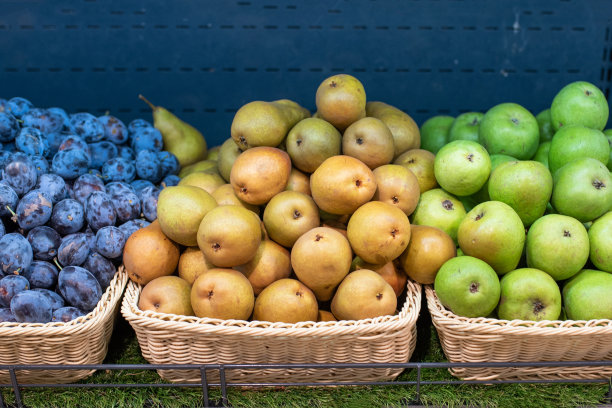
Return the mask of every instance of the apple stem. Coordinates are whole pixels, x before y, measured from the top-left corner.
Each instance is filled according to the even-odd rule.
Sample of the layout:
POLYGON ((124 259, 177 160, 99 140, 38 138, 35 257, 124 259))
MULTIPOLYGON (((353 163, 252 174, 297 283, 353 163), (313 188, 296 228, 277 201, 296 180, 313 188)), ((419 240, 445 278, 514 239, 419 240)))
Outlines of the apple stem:
POLYGON ((155 106, 147 99, 141 94, 139 94, 138 98, 144 101, 144 102, 150 106, 153 111, 157 110, 156 109, 156 106, 155 106))

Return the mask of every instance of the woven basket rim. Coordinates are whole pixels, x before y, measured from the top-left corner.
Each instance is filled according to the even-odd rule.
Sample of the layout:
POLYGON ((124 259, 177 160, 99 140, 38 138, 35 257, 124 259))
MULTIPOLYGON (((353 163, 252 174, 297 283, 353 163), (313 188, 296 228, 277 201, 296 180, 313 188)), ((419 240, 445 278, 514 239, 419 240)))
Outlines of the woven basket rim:
POLYGON ((567 334, 572 334, 576 335, 585 334, 612 334, 612 320, 603 319, 597 320, 548 320, 538 321, 516 320, 505 320, 481 317, 477 318, 469 318, 456 315, 442 305, 438 298, 432 285, 425 285, 427 304, 433 321, 439 325, 451 326, 467 331, 472 330, 476 330, 481 333, 488 332, 494 334, 548 334, 552 335, 567 334))
POLYGON ((87 314, 67 322, 30 323, 8 322, 4 322, 0 323, 0 336, 47 336, 72 335, 88 329, 104 320, 108 314, 113 312, 114 306, 122 295, 126 286, 128 279, 127 273, 122 265, 120 266, 102 296, 95 308, 87 314))
POLYGON ((140 310, 137 305, 142 286, 131 281, 128 283, 121 307, 121 311, 125 319, 132 324, 151 327, 151 329, 188 331, 196 333, 219 333, 240 335, 287 336, 298 337, 319 335, 323 336, 351 334, 364 334, 376 332, 392 331, 415 323, 420 311, 421 299, 421 285, 408 279, 406 286, 406 300, 398 314, 360 320, 347 320, 327 322, 301 322, 293 324, 257 321, 212 319, 161 313, 140 310))

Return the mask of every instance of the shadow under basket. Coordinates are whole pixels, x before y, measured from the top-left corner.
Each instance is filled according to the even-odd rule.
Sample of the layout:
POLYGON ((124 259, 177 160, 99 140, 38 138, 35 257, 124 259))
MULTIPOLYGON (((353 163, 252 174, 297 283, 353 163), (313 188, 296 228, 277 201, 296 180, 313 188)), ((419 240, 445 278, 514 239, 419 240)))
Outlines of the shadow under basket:
MULTIPOLYGON (((119 303, 128 279, 123 267, 120 267, 93 311, 69 322, 33 323, 0 323, 0 365, 64 365, 97 364, 102 363, 107 353, 108 345, 113 329, 119 303)), ((15 370, 19 383, 72 383, 92 375, 96 370, 43 370, 15 370)), ((6 384, 11 382, 8 370, 0 370, 0 382, 6 384)))
MULTIPOLYGON (((416 344, 416 323, 421 303, 421 286, 409 280, 406 289, 406 299, 400 311, 394 315, 355 321, 323 322, 302 322, 294 324, 201 318, 141 311, 137 306, 142 287, 132 282, 128 285, 122 305, 122 314, 135 330, 144 358, 154 364, 273 364, 388 363, 409 361, 416 344)), ((310 368, 306 369, 233 369, 225 371, 226 379, 232 382, 282 382, 376 381, 393 379, 403 371, 399 368, 310 368)), ((200 370, 158 370, 159 375, 166 380, 174 382, 200 382, 200 370)), ((212 370, 207 373, 207 381, 219 382, 218 371, 212 370)))
MULTIPOLYGON (((593 361, 612 360, 612 320, 566 321, 529 321, 515 320, 511 321, 487 318, 467 318, 455 315, 441 304, 432 286, 427 284, 425 288, 428 308, 445 354, 449 362, 529 362, 562 361, 593 361)), ((612 366, 566 367, 450 368, 451 374, 464 380, 520 380, 543 379, 599 379, 612 377, 612 366)))

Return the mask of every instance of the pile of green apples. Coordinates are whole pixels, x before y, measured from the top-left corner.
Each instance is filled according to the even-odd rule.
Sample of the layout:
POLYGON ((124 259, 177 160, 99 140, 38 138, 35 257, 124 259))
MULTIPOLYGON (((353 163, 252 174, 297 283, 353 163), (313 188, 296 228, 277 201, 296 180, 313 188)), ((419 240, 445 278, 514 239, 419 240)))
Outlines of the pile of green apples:
POLYGON ((491 317, 507 320, 575 320, 612 319, 612 140, 612 129, 604 130, 610 114, 606 98, 599 88, 588 82, 574 82, 562 88, 553 99, 550 107, 536 116, 516 103, 503 103, 493 107, 485 113, 469 112, 456 117, 438 116, 429 119, 421 126, 421 148, 435 154, 433 170, 438 187, 424 192, 411 219, 414 224, 436 226, 448 233, 458 246, 458 256, 445 262, 435 275, 434 288, 441 303, 457 315, 468 317, 491 317))

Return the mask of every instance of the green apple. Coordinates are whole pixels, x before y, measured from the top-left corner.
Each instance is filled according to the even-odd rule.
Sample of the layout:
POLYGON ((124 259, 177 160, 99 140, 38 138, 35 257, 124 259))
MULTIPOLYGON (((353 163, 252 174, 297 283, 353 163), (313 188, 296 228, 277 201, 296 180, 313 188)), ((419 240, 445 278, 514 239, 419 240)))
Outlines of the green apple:
POLYGON ((419 201, 415 210, 411 216, 411 223, 418 225, 425 225, 435 227, 444 231, 452 238, 455 243, 457 242, 457 232, 459 225, 466 215, 466 212, 462 203, 455 197, 441 189, 433 189, 425 192, 420 196, 419 201))
POLYGON ((554 208, 561 214, 568 215, 577 219, 582 222, 588 222, 601 216, 612 208, 612 176, 606 166, 596 159, 590 158, 580 158, 565 165, 553 174, 554 185, 551 202, 554 208))
POLYGON ((569 84, 562 88, 553 99, 551 107, 551 121, 554 129, 557 130, 564 126, 575 124, 580 125, 599 130, 603 130, 608 120, 609 112, 608 104, 605 96, 599 88, 588 82, 582 81, 578 81, 569 84))
POLYGON ((521 160, 527 160, 532 158, 536 151, 539 143, 539 129, 537 120, 530 112, 520 105, 513 103, 503 103, 493 107, 486 112, 480 125, 479 134, 479 141, 487 150, 491 154, 506 154, 521 160))
POLYGON ((560 317, 562 300, 560 290, 557 284, 550 275, 540 270, 531 268, 515 269, 503 276, 500 282, 501 294, 499 305, 497 312, 500 319, 505 320, 532 320, 536 321, 549 320, 556 320, 560 317))
POLYGON ((457 315, 467 317, 487 317, 496 307, 500 298, 500 283, 497 274, 485 261, 469 256, 460 256, 449 259, 441 266, 435 278, 434 287, 437 297, 443 305, 457 315))
POLYGON ((587 262, 589 255, 589 236, 583 224, 574 218, 557 214, 546 215, 534 222, 528 232, 526 241, 527 255, 527 265, 532 268, 540 269, 549 274, 553 279, 558 281, 567 279, 579 272, 587 262))
POLYGON ((540 144, 552 140, 553 136, 555 132, 554 127, 553 129, 551 121, 550 108, 542 111, 536 115, 536 119, 538 123, 539 129, 540 141, 539 139, 540 144))
POLYGON ((448 135, 451 127, 454 121, 454 117, 441 115, 439 116, 435 116, 430 118, 423 123, 420 129, 421 144, 420 148, 436 154, 440 148, 446 144, 448 140, 448 135))
MULTIPOLYGON (((491 165, 491 174, 500 164, 511 161, 516 161, 516 158, 507 155, 499 154, 490 155, 491 165)), ((488 190, 488 185, 489 181, 487 181, 480 190, 471 196, 473 200, 477 204, 487 201, 490 201, 488 190)))
POLYGON ((520 260, 523 250, 525 239, 525 229, 519 216, 511 207, 504 203, 497 201, 487 201, 476 206, 467 214, 459 226, 457 236, 459 245, 466 255, 478 258, 488 263, 500 276, 516 268, 520 260))
POLYGON ((575 320, 612 319, 612 285, 612 274, 596 270, 586 269, 581 271, 566 283, 563 289, 563 300, 568 319, 575 320))
POLYGON ((553 181, 552 176, 549 171, 542 163, 535 161, 511 161, 499 165, 491 175, 488 184, 488 191, 491 200, 504 202, 514 209, 526 227, 530 225, 544 214, 552 193, 553 181))
POLYGON ((448 141, 463 140, 468 140, 478 142, 479 140, 479 126, 484 114, 480 112, 467 112, 456 117, 449 131, 449 136, 448 141))
POLYGON ((440 149, 436 156, 434 163, 434 174, 439 185, 444 189, 452 194, 459 196, 466 196, 476 193, 486 182, 491 171, 491 161, 489 155, 482 145, 476 142, 465 140, 457 140, 447 144, 440 149))
POLYGON ((552 142, 551 141, 547 141, 540 144, 533 158, 533 160, 540 162, 548 168, 549 168, 549 163, 548 159, 550 148, 552 142))
POLYGON ((612 171, 612 129, 607 129, 603 131, 604 135, 606 135, 607 140, 610 147, 610 154, 607 166, 610 171, 612 171))
POLYGON ((594 221, 588 230, 588 234, 590 245, 590 261, 600 270, 612 273, 612 210, 594 221))
POLYGON ((559 129, 556 133, 551 143, 548 160, 550 171, 553 173, 566 164, 578 158, 589 157, 599 160, 605 165, 608 163, 610 152, 610 147, 606 136, 599 130, 589 128, 579 125, 566 125, 559 129))

